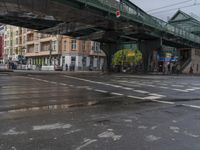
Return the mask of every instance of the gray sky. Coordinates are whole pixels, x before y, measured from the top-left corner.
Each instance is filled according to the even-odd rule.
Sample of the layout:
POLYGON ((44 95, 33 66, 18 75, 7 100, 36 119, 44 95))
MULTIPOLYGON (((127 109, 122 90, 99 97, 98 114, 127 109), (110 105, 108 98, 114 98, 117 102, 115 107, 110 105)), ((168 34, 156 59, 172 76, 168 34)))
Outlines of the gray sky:
POLYGON ((150 14, 159 18, 164 19, 162 20, 167 20, 168 17, 172 17, 174 13, 180 9, 181 10, 191 15, 195 14, 195 15, 199 17, 198 20, 200 20, 200 0, 131 0, 132 2, 141 8, 146 11, 150 14), (158 8, 162 8, 161 7, 167 7, 166 8, 159 9, 152 11, 148 11, 150 10, 158 8), (168 7, 165 6, 170 6, 168 7))

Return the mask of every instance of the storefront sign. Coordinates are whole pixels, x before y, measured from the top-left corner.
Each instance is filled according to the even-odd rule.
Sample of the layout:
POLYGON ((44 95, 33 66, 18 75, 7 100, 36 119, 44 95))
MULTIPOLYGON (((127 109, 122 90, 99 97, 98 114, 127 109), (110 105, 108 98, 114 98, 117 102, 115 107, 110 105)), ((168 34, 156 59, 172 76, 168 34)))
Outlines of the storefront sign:
POLYGON ((158 60, 163 61, 177 61, 177 58, 169 58, 165 57, 165 58, 162 57, 158 60))

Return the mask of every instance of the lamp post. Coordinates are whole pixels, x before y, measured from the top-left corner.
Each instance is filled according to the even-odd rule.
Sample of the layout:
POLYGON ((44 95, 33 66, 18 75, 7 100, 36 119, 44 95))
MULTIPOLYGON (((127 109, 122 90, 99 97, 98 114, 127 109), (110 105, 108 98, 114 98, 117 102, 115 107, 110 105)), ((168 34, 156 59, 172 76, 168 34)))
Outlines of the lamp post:
POLYGON ((52 64, 52 39, 50 40, 49 53, 49 63, 51 67, 52 64))
POLYGON ((86 41, 82 41, 82 70, 85 71, 86 70, 87 60, 87 56, 85 55, 86 49, 86 41))
POLYGON ((99 53, 100 55, 100 49, 97 50, 98 63, 98 70, 100 70, 100 58, 99 53))
POLYGON ((22 70, 23 58, 23 52, 27 51, 26 50, 26 49, 27 48, 23 47, 19 49, 20 59, 20 66, 22 70))

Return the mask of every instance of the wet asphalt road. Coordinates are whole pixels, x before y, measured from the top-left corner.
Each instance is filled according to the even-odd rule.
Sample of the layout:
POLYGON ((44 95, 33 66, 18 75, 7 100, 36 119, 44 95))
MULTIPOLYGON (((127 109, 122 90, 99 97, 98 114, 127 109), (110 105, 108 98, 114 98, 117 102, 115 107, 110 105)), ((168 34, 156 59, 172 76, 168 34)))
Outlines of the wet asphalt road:
POLYGON ((96 73, 92 74, 53 74, 49 73, 43 74, 34 74, 28 73, 23 74, 12 73, 8 74, 0 74, 0 150, 200 150, 200 77, 178 76, 153 76, 116 74, 112 75, 104 75, 96 73))

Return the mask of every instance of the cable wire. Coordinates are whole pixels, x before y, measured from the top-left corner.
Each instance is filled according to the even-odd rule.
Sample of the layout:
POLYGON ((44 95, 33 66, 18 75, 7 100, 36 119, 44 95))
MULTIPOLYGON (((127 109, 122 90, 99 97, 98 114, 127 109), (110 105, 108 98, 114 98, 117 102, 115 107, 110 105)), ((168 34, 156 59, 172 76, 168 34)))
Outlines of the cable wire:
POLYGON ((189 5, 181 7, 175 8, 170 9, 156 12, 149 13, 152 14, 163 13, 175 10, 180 9, 182 9, 196 6, 200 5, 200 3, 196 3, 196 4, 189 5))
POLYGON ((179 5, 193 1, 194 0, 187 0, 185 1, 176 3, 165 6, 153 9, 146 11, 149 12, 150 12, 158 10, 163 9, 174 6, 179 5))

